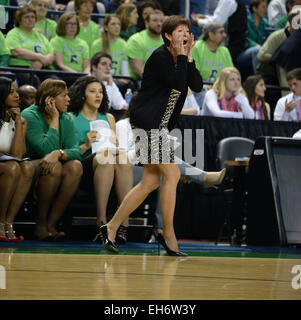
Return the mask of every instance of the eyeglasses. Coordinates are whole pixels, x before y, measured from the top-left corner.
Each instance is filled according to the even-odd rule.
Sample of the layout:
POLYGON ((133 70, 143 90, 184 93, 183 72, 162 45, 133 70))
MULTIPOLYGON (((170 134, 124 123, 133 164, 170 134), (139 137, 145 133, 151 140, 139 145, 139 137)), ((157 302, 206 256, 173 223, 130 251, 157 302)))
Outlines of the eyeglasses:
POLYGON ((77 26, 77 23, 73 23, 67 22, 66 25, 73 26, 77 26))

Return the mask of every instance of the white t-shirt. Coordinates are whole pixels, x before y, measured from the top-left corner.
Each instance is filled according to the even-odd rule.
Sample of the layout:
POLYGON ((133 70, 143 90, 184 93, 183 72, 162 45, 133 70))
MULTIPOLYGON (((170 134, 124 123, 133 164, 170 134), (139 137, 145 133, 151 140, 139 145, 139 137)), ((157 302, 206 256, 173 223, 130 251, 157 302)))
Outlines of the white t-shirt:
POLYGON ((115 83, 113 82, 112 81, 112 85, 108 85, 107 81, 102 81, 105 86, 109 100, 109 107, 115 109, 115 110, 119 110, 122 109, 123 106, 126 110, 128 106, 119 89, 115 83))

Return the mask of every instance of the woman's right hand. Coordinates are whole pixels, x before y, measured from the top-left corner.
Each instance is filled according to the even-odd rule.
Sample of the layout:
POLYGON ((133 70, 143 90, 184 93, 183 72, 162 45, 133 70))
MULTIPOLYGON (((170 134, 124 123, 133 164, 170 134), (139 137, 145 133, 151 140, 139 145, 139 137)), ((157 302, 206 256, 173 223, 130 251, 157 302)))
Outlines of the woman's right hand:
POLYGON ((53 97, 48 96, 45 100, 45 111, 48 116, 52 119, 56 119, 59 118, 59 113, 56 107, 55 102, 55 98, 53 97))
POLYGON ((87 150, 91 148, 92 143, 97 141, 102 138, 101 137, 101 136, 98 131, 95 130, 91 130, 93 131, 88 132, 85 138, 83 139, 86 140, 85 145, 85 146, 87 150))
POLYGON ((39 169, 41 175, 46 175, 50 173, 50 172, 59 160, 60 156, 60 154, 58 150, 55 150, 53 151, 45 156, 43 156, 45 157, 41 160, 39 169))

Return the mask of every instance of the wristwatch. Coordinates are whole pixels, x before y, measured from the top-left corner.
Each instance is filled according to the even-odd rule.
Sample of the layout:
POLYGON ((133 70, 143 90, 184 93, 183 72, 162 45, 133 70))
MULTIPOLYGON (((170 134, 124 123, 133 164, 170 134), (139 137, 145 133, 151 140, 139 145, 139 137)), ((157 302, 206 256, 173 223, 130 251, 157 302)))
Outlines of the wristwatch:
POLYGON ((65 151, 61 149, 59 149, 60 155, 60 159, 62 159, 65 153, 65 151))

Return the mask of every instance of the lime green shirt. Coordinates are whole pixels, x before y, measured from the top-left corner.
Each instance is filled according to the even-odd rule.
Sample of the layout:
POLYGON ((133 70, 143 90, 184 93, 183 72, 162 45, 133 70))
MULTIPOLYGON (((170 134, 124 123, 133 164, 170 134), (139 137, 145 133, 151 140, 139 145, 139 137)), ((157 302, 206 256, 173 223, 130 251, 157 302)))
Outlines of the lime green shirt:
MULTIPOLYGON (((10 52, 15 49, 20 48, 26 49, 33 52, 38 53, 45 55, 53 51, 47 38, 39 32, 33 30, 31 35, 24 32, 19 28, 15 27, 7 33, 5 40, 7 48, 10 52)), ((25 66, 29 67, 31 65, 31 61, 17 58, 11 56, 10 61, 10 66, 25 66)))
MULTIPOLYGON (((122 61, 127 59, 126 58, 126 43, 122 38, 118 37, 115 41, 110 43, 109 47, 108 54, 110 54, 112 58, 112 75, 122 75, 122 61)), ((92 57, 95 53, 103 51, 102 50, 102 38, 99 38, 93 42, 91 51, 91 55, 92 57)))
MULTIPOLYGON (((85 138, 87 134, 87 133, 91 131, 90 126, 90 120, 87 119, 79 112, 77 116, 72 112, 72 113, 74 117, 74 126, 78 143, 80 145, 84 143, 85 143, 85 138)), ((110 125, 107 115, 99 112, 96 120, 103 120, 107 121, 110 125)), ((82 160, 88 156, 92 153, 92 148, 91 148, 85 152, 82 156, 82 160)))
POLYGON ((216 82, 215 81, 224 67, 233 67, 233 62, 229 50, 224 46, 219 46, 215 52, 211 51, 206 44, 205 40, 198 40, 196 44, 192 53, 192 56, 195 61, 196 68, 199 70, 202 77, 204 81, 216 82))
POLYGON ((90 52, 91 52, 93 42, 99 38, 100 36, 99 27, 100 26, 93 21, 91 20, 90 19, 88 27, 83 27, 81 24, 80 28, 80 32, 77 37, 83 40, 88 44, 90 52))
MULTIPOLYGON (((164 43, 162 37, 160 36, 159 40, 151 38, 148 34, 146 30, 143 30, 143 31, 136 33, 129 38, 127 42, 127 57, 133 59, 142 60, 143 64, 143 69, 144 67, 146 62, 152 53, 164 43)), ((134 74, 130 65, 129 63, 129 68, 130 76, 136 79, 138 79, 138 77, 134 74)))
POLYGON ((35 26, 34 30, 35 30, 42 33, 48 40, 50 40, 56 36, 56 29, 57 25, 56 21, 52 20, 53 19, 44 18, 41 24, 36 23, 35 26))
POLYGON ((77 72, 83 72, 83 63, 85 59, 89 59, 89 49, 87 43, 83 40, 77 37, 71 40, 61 36, 57 36, 51 40, 50 43, 53 48, 54 52, 61 52, 63 55, 63 59, 64 65, 68 67, 77 72))

